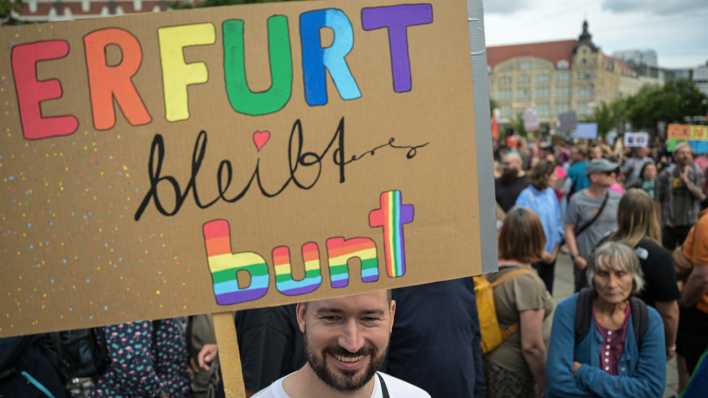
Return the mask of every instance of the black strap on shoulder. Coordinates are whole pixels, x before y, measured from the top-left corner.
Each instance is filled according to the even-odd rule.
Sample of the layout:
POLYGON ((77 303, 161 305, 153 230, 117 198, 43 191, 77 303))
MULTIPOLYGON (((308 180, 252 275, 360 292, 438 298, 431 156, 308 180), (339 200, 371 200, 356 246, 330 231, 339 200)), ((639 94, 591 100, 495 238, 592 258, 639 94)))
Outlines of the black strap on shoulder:
POLYGON ((377 375, 381 386, 382 396, 384 398, 390 398, 390 396, 387 387, 383 378, 380 373, 377 372, 377 375))
POLYGON ((597 221, 603 212, 607 204, 610 195, 609 190, 605 196, 601 205, 598 211, 593 218, 584 224, 579 227, 574 231, 576 238, 587 229, 597 221))
POLYGON ((578 294, 576 303, 575 324, 575 345, 577 346, 587 334, 590 328, 592 313, 592 306, 593 292, 591 288, 583 288, 578 294))
MULTIPOLYGON (((593 292, 591 288, 584 288, 579 292, 576 304, 575 325, 575 345, 577 346, 587 334, 590 328, 592 313, 592 306, 593 292)), ((645 303, 641 300, 635 297, 631 297, 630 302, 630 307, 632 319, 632 325, 638 349, 641 349, 642 340, 648 329, 648 309, 645 303)))
POLYGON ((641 349, 642 340, 648 329, 648 310, 646 304, 641 299, 634 297, 630 298, 630 303, 632 318, 632 324, 637 344, 638 349, 641 349))

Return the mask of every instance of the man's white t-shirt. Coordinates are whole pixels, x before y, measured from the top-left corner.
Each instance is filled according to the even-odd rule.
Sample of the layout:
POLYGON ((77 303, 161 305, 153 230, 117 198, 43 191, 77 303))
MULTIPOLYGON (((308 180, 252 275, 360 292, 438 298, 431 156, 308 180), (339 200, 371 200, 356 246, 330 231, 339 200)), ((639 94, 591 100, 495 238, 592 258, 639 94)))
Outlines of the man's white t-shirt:
MULTIPOLYGON (((383 377, 388 391, 391 398, 430 398, 429 394, 423 390, 411 384, 382 372, 376 372, 383 377)), ((268 387, 262 390, 251 398, 290 398, 283 388, 283 381, 290 375, 287 375, 275 381, 268 387)), ((372 394, 370 398, 384 398, 378 376, 374 376, 375 384, 372 394)))

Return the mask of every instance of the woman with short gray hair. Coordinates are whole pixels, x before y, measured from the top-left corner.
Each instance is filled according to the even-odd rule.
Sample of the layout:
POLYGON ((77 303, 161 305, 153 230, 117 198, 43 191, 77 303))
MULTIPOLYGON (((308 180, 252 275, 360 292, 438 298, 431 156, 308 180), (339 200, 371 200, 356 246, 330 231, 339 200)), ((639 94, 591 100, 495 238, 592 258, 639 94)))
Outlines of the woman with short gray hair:
POLYGON ((666 355, 663 324, 658 312, 632 295, 642 290, 644 281, 638 258, 631 247, 619 242, 606 242, 596 249, 589 263, 588 276, 590 286, 567 298, 558 305, 554 317, 546 366, 547 388, 547 397, 572 397, 652 398, 662 396, 665 386, 666 355))
POLYGON ((633 249, 628 245, 618 242, 608 242, 598 247, 593 253, 587 272, 589 285, 591 289, 595 289, 594 282, 595 277, 598 273, 603 274, 613 271, 625 275, 631 276, 632 284, 630 295, 636 295, 642 291, 645 283, 639 260, 633 249))

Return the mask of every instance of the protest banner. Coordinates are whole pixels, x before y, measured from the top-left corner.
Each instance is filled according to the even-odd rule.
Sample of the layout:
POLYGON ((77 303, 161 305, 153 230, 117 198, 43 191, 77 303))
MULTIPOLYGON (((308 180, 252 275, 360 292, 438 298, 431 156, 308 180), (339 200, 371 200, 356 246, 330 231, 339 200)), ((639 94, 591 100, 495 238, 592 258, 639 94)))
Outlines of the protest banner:
POLYGON ((629 148, 644 147, 648 147, 649 143, 649 137, 648 133, 644 132, 628 132, 624 134, 624 146, 629 148))
POLYGON ((561 134, 567 135, 574 131, 577 127, 577 116, 574 111, 570 111, 559 114, 558 119, 558 129, 561 134))
POLYGON ((572 133, 572 137, 578 139, 585 139, 592 140, 597 138, 597 127, 598 127, 596 123, 577 123, 576 128, 572 133))
POLYGON ((0 307, 0 337, 111 324, 140 319, 155 319, 277 305, 461 277, 481 273, 481 240, 476 139, 466 2, 435 0, 420 4, 386 0, 366 2, 329 1, 256 5, 2 28, 0 38, 4 55, 0 64, 0 167, 2 190, 0 249, 5 259, 0 307))
POLYGON ((691 146, 692 150, 695 154, 703 154, 708 153, 708 126, 696 125, 674 124, 669 124, 667 130, 667 148, 671 153, 679 143, 686 142, 691 146))

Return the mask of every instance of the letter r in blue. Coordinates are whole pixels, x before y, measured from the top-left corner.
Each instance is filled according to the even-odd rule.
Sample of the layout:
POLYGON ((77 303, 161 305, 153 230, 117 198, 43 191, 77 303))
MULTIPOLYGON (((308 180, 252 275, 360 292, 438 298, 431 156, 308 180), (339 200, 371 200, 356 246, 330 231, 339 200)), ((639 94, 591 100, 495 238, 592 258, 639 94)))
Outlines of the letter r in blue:
POLYGON ((345 58, 353 48, 353 29, 350 20, 343 11, 336 9, 324 9, 305 12, 300 15, 300 28, 305 98, 309 106, 323 106, 328 103, 326 71, 328 70, 342 99, 349 100, 360 98, 361 94, 348 66, 345 58), (322 48, 320 33, 322 28, 330 28, 335 36, 330 47, 322 48))

